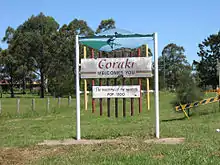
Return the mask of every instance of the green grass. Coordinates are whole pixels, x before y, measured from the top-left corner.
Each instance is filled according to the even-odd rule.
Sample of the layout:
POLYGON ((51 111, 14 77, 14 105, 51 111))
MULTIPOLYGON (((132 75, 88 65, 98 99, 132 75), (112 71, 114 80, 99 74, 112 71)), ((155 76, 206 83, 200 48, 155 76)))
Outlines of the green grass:
MULTIPOLYGON (((193 110, 190 120, 185 119, 183 113, 175 113, 169 102, 174 98, 174 95, 169 93, 160 93, 160 129, 161 137, 185 137, 185 143, 176 145, 158 144, 148 144, 143 141, 154 137, 155 127, 155 116, 153 98, 153 94, 151 98, 151 108, 148 112, 145 107, 145 97, 143 101, 144 105, 142 114, 138 114, 138 100, 135 100, 135 113, 133 117, 129 116, 130 107, 129 98, 127 101, 127 118, 122 118, 122 104, 121 99, 119 106, 120 114, 118 119, 114 118, 114 101, 112 100, 111 118, 106 117, 106 101, 104 101, 104 115, 100 118, 99 113, 98 101, 96 104, 96 112, 92 115, 90 105, 87 112, 84 109, 83 98, 81 108, 81 120, 82 138, 87 139, 129 139, 119 143, 111 144, 82 145, 66 146, 55 146, 51 147, 41 146, 36 146, 36 144, 44 140, 75 138, 75 99, 69 108, 67 99, 62 99, 60 109, 57 104, 57 99, 50 98, 50 113, 46 109, 46 99, 36 99, 36 110, 32 113, 31 106, 31 98, 21 98, 20 114, 16 114, 16 99, 5 98, 1 99, 2 105, 2 113, 0 117, 0 163, 8 161, 8 164, 13 164, 13 162, 29 164, 85 164, 132 164, 146 164, 159 165, 182 164, 186 165, 199 164, 219 164, 220 148, 220 134, 214 130, 220 128, 219 121, 219 116, 218 103, 205 105, 193 110), (11 154, 13 157, 6 157, 11 154)), ((91 106, 91 98, 89 103, 91 106)))

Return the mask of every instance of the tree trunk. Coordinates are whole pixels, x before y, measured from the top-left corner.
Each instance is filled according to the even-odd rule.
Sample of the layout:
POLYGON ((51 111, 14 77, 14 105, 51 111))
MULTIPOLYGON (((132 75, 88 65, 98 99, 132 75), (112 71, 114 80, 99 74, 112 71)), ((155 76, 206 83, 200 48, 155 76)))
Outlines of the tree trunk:
POLYGON ((24 76, 22 82, 23 94, 26 94, 26 81, 24 76))
POLYGON ((41 88, 40 97, 43 98, 44 98, 44 73, 42 72, 42 68, 40 71, 41 83, 41 88))
POLYGON ((32 80, 30 80, 30 86, 29 87, 30 93, 32 93, 33 85, 32 80))
POLYGON ((13 85, 13 79, 11 78, 10 82, 10 86, 11 98, 14 98, 14 94, 13 85))

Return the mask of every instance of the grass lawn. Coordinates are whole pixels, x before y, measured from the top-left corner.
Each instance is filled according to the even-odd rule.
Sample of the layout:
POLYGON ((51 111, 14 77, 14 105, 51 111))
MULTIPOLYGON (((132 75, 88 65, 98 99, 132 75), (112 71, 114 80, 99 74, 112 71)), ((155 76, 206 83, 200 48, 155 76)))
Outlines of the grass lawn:
POLYGON ((111 113, 112 117, 108 118, 106 114, 106 103, 104 107, 105 114, 100 118, 99 113, 98 101, 96 104, 96 114, 91 114, 91 103, 88 111, 83 110, 84 104, 82 103, 81 119, 82 139, 115 139, 119 141, 115 143, 108 143, 85 145, 55 146, 38 146, 37 144, 46 140, 59 139, 57 140, 75 138, 75 100, 73 99, 69 108, 67 99, 62 99, 60 109, 55 99, 50 98, 50 112, 46 111, 46 99, 36 99, 36 109, 33 113, 31 109, 31 98, 20 98, 20 114, 16 114, 16 99, 5 98, 1 99, 2 107, 2 112, 0 118, 0 164, 43 164, 48 165, 75 164, 82 165, 87 164, 91 165, 96 164, 124 164, 132 165, 136 164, 163 165, 194 165, 211 164, 215 165, 220 164, 220 133, 216 132, 216 128, 220 128, 218 103, 214 103, 202 106, 194 110, 190 120, 184 118, 184 113, 175 113, 169 102, 174 98, 174 95, 169 93, 160 93, 160 134, 162 138, 173 137, 185 137, 185 142, 181 144, 147 144, 145 140, 154 138, 155 126, 155 116, 153 94, 151 98, 151 108, 148 112, 145 107, 145 97, 143 101, 143 112, 138 115, 138 100, 135 101, 135 113, 133 117, 129 116, 130 107, 129 98, 127 104, 127 118, 122 118, 122 101, 120 100, 119 108, 120 112, 119 118, 114 118, 114 100, 112 100, 112 109, 111 113))

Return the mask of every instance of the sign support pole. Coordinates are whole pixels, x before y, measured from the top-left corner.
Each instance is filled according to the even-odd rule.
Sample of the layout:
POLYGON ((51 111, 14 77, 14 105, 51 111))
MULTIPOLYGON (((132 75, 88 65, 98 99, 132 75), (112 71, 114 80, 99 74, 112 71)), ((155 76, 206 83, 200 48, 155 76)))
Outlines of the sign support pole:
POLYGON ((78 41, 79 39, 77 34, 75 39, 76 53, 75 51, 76 55, 76 58, 75 62, 77 63, 75 63, 76 69, 76 74, 75 72, 76 76, 76 140, 80 140, 81 139, 80 124, 80 89, 79 80, 80 82, 79 75, 79 41, 78 41))
MULTIPOLYGON (((118 118, 118 98, 115 98, 115 117, 118 118)), ((115 78, 114 81, 114 85, 117 86, 117 78, 115 78)), ((113 52, 114 56, 115 59, 117 56, 116 52, 113 52)))
MULTIPOLYGON (((92 98, 92 113, 95 113, 95 100, 96 99, 92 98)), ((94 50, 95 49, 91 48, 91 58, 94 59, 94 50)), ((93 78, 92 80, 92 86, 96 85, 95 84, 95 80, 93 78)))
MULTIPOLYGON (((123 98, 123 117, 126 117, 126 100, 127 99, 123 98)), ((122 80, 122 84, 124 87, 125 83, 125 79, 123 76, 122 80)), ((125 57, 125 50, 123 49, 122 53, 122 57, 125 57)))
MULTIPOLYGON (((139 105, 139 113, 143 112, 142 111, 142 91, 141 93, 142 86, 141 88, 142 84, 141 78, 138 78, 138 80, 140 87, 140 92, 139 105)), ((141 50, 142 49, 138 48, 138 57, 141 57, 141 50)))
MULTIPOLYGON (((147 109, 150 110, 150 99, 149 86, 149 78, 147 78, 146 81, 147 81, 146 84, 147 88, 146 86, 146 93, 147 105, 147 109)), ((146 57, 148 57, 148 46, 146 43, 146 57)))
MULTIPOLYGON (((130 113, 132 117, 134 114, 134 100, 135 99, 131 98, 131 104, 130 105, 131 109, 131 113, 130 113)), ((134 79, 130 78, 130 85, 133 85, 133 80, 134 79)), ((130 53, 130 57, 132 57, 132 50, 130 53)))
MULTIPOLYGON (((88 108, 88 102, 87 89, 87 81, 85 78, 84 83, 84 102, 85 110, 89 109, 88 108)), ((84 59, 86 59, 87 54, 86 50, 87 52, 85 45, 83 51, 84 49, 84 59)))
MULTIPOLYGON (((102 98, 99 99, 100 112, 100 116, 102 116, 103 113, 103 109, 102 98)), ((100 77, 99 81, 99 85, 102 86, 102 79, 100 77)), ((102 52, 99 52, 99 58, 101 58, 102 54, 102 52)))
POLYGON ((155 80, 155 107, 156 123, 156 138, 159 138, 159 86, 158 71, 158 37, 157 33, 154 33, 153 37, 154 41, 154 62, 155 76, 154 74, 155 80))

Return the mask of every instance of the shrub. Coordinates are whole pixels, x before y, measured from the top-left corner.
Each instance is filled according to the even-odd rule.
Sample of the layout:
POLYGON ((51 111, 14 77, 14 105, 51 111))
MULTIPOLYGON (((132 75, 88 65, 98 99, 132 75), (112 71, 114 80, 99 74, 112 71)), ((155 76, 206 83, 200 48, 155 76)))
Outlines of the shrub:
POLYGON ((175 106, 181 104, 191 103, 195 101, 201 100, 202 99, 204 94, 198 86, 198 84, 194 76, 188 71, 184 71, 178 79, 178 85, 176 91, 176 97, 174 101, 171 103, 175 105, 175 106))

